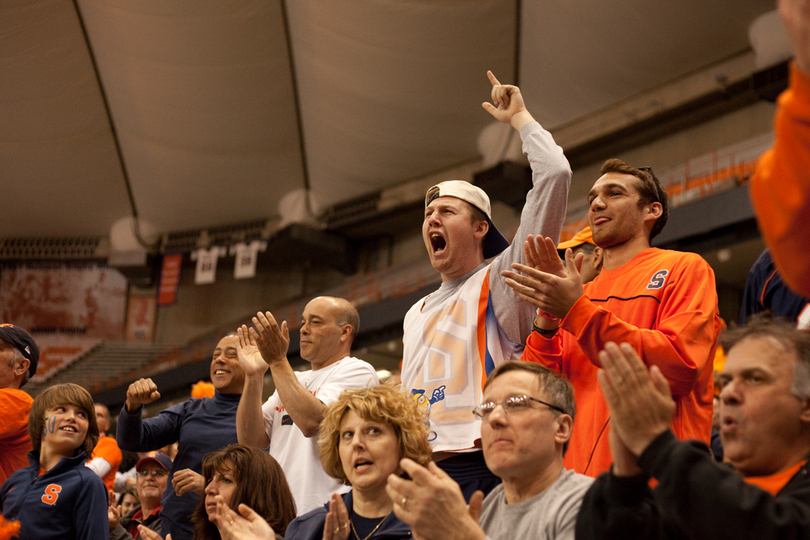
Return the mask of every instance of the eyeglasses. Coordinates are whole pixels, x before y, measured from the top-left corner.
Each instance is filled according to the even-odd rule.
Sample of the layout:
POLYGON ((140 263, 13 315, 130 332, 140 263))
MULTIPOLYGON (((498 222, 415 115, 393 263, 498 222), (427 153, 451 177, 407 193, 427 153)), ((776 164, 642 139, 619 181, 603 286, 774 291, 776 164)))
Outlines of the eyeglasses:
POLYGON ((663 194, 664 191, 653 171, 651 167, 647 166, 639 167, 638 166, 638 170, 646 172, 651 176, 654 182, 656 188, 657 196, 657 202, 663 202, 664 195, 663 194))
POLYGON ((143 470, 137 471, 137 474, 142 477, 146 477, 151 475, 153 477, 160 477, 165 476, 169 473, 164 470, 155 469, 157 470, 143 470))
POLYGON ((500 403, 490 402, 482 403, 473 409, 473 414, 480 419, 487 419, 489 415, 493 412, 498 405, 502 405, 503 409, 506 414, 520 413, 529 409, 531 401, 539 403, 564 414, 568 414, 563 410, 556 406, 541 400, 525 395, 519 395, 510 397, 500 403))

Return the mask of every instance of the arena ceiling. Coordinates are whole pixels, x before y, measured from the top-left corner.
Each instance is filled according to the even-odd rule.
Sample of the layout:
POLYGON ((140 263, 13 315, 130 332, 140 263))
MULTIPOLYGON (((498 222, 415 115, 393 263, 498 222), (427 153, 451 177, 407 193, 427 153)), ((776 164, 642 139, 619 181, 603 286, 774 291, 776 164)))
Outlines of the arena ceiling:
POLYGON ((748 27, 757 16, 774 8, 774 0, 681 0, 674 2, 580 0, 339 0, 8 0, 0 4, 0 238, 108 235, 114 221, 132 214, 132 203, 141 217, 165 232, 275 217, 285 194, 306 189, 325 207, 479 158, 478 135, 492 120, 479 105, 489 95, 488 68, 505 83, 518 79, 533 113, 547 128, 563 126, 646 91, 749 49, 748 27))

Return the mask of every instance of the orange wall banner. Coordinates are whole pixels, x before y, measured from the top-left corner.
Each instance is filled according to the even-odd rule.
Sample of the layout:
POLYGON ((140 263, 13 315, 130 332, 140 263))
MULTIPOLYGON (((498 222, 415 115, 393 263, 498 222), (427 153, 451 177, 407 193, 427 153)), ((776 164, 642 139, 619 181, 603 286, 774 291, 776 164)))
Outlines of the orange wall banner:
POLYGON ((153 296, 139 296, 135 295, 130 297, 127 312, 126 337, 126 341, 152 342, 153 338, 155 321, 156 307, 156 298, 153 296))
POLYGON ((177 293, 179 285, 182 263, 182 254, 168 254, 163 256, 163 261, 158 291, 157 302, 157 306, 169 306, 174 304, 177 300, 177 293))

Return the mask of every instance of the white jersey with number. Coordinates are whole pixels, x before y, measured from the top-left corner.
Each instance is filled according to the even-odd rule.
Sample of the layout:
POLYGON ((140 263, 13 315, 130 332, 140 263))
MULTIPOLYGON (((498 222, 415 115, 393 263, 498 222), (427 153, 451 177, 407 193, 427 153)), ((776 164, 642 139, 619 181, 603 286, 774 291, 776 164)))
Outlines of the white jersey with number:
MULTIPOLYGON (((298 516, 304 514, 327 503, 332 493, 348 491, 349 487, 341 484, 324 472, 318 454, 317 435, 308 439, 289 417, 276 391, 262 407, 265 431, 270 440, 269 452, 279 463, 286 476, 297 507, 298 516)), ((336 400, 342 391, 349 389, 370 387, 380 384, 375 369, 367 362, 348 356, 337 362, 317 371, 295 372, 299 382, 326 406, 336 400)))
POLYGON ((430 410, 431 441, 434 451, 464 451, 475 447, 475 441, 480 438, 480 424, 471 411, 480 403, 483 385, 489 372, 503 360, 519 358, 527 337, 531 331, 535 308, 522 300, 505 284, 499 272, 510 268, 513 262, 524 262, 523 243, 528 234, 538 234, 558 240, 566 212, 571 170, 562 150, 537 122, 528 122, 520 131, 524 151, 531 165, 533 186, 527 195, 515 241, 488 265, 483 263, 466 275, 456 279, 443 282, 438 290, 417 302, 408 312, 404 321, 403 386, 420 405, 430 410))
POLYGON ((430 309, 424 298, 411 307, 404 319, 405 342, 402 378, 404 387, 408 389, 418 405, 429 410, 430 426, 429 438, 435 451, 461 451, 473 448, 480 437, 480 422, 472 413, 473 408, 481 402, 483 384, 488 373, 503 360, 519 358, 524 347, 509 340, 495 318, 490 306, 488 267, 484 266, 470 275, 458 279, 461 283, 453 296, 430 309))

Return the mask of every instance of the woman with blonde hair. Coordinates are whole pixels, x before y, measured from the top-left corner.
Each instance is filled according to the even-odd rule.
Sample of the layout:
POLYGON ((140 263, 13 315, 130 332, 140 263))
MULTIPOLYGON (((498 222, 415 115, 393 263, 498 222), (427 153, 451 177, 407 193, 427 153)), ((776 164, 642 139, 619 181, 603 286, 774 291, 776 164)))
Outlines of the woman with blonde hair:
POLYGON ((393 512, 393 504, 384 490, 389 474, 404 475, 399 463, 401 459, 407 457, 423 465, 430 461, 431 449, 427 439, 428 428, 423 415, 413 399, 397 388, 385 384, 373 388, 344 391, 339 398, 325 409, 319 435, 319 456, 326 472, 339 481, 352 487, 351 491, 343 495, 333 494, 330 503, 297 518, 288 526, 286 540, 367 540, 411 538, 410 527, 397 519, 393 512))

